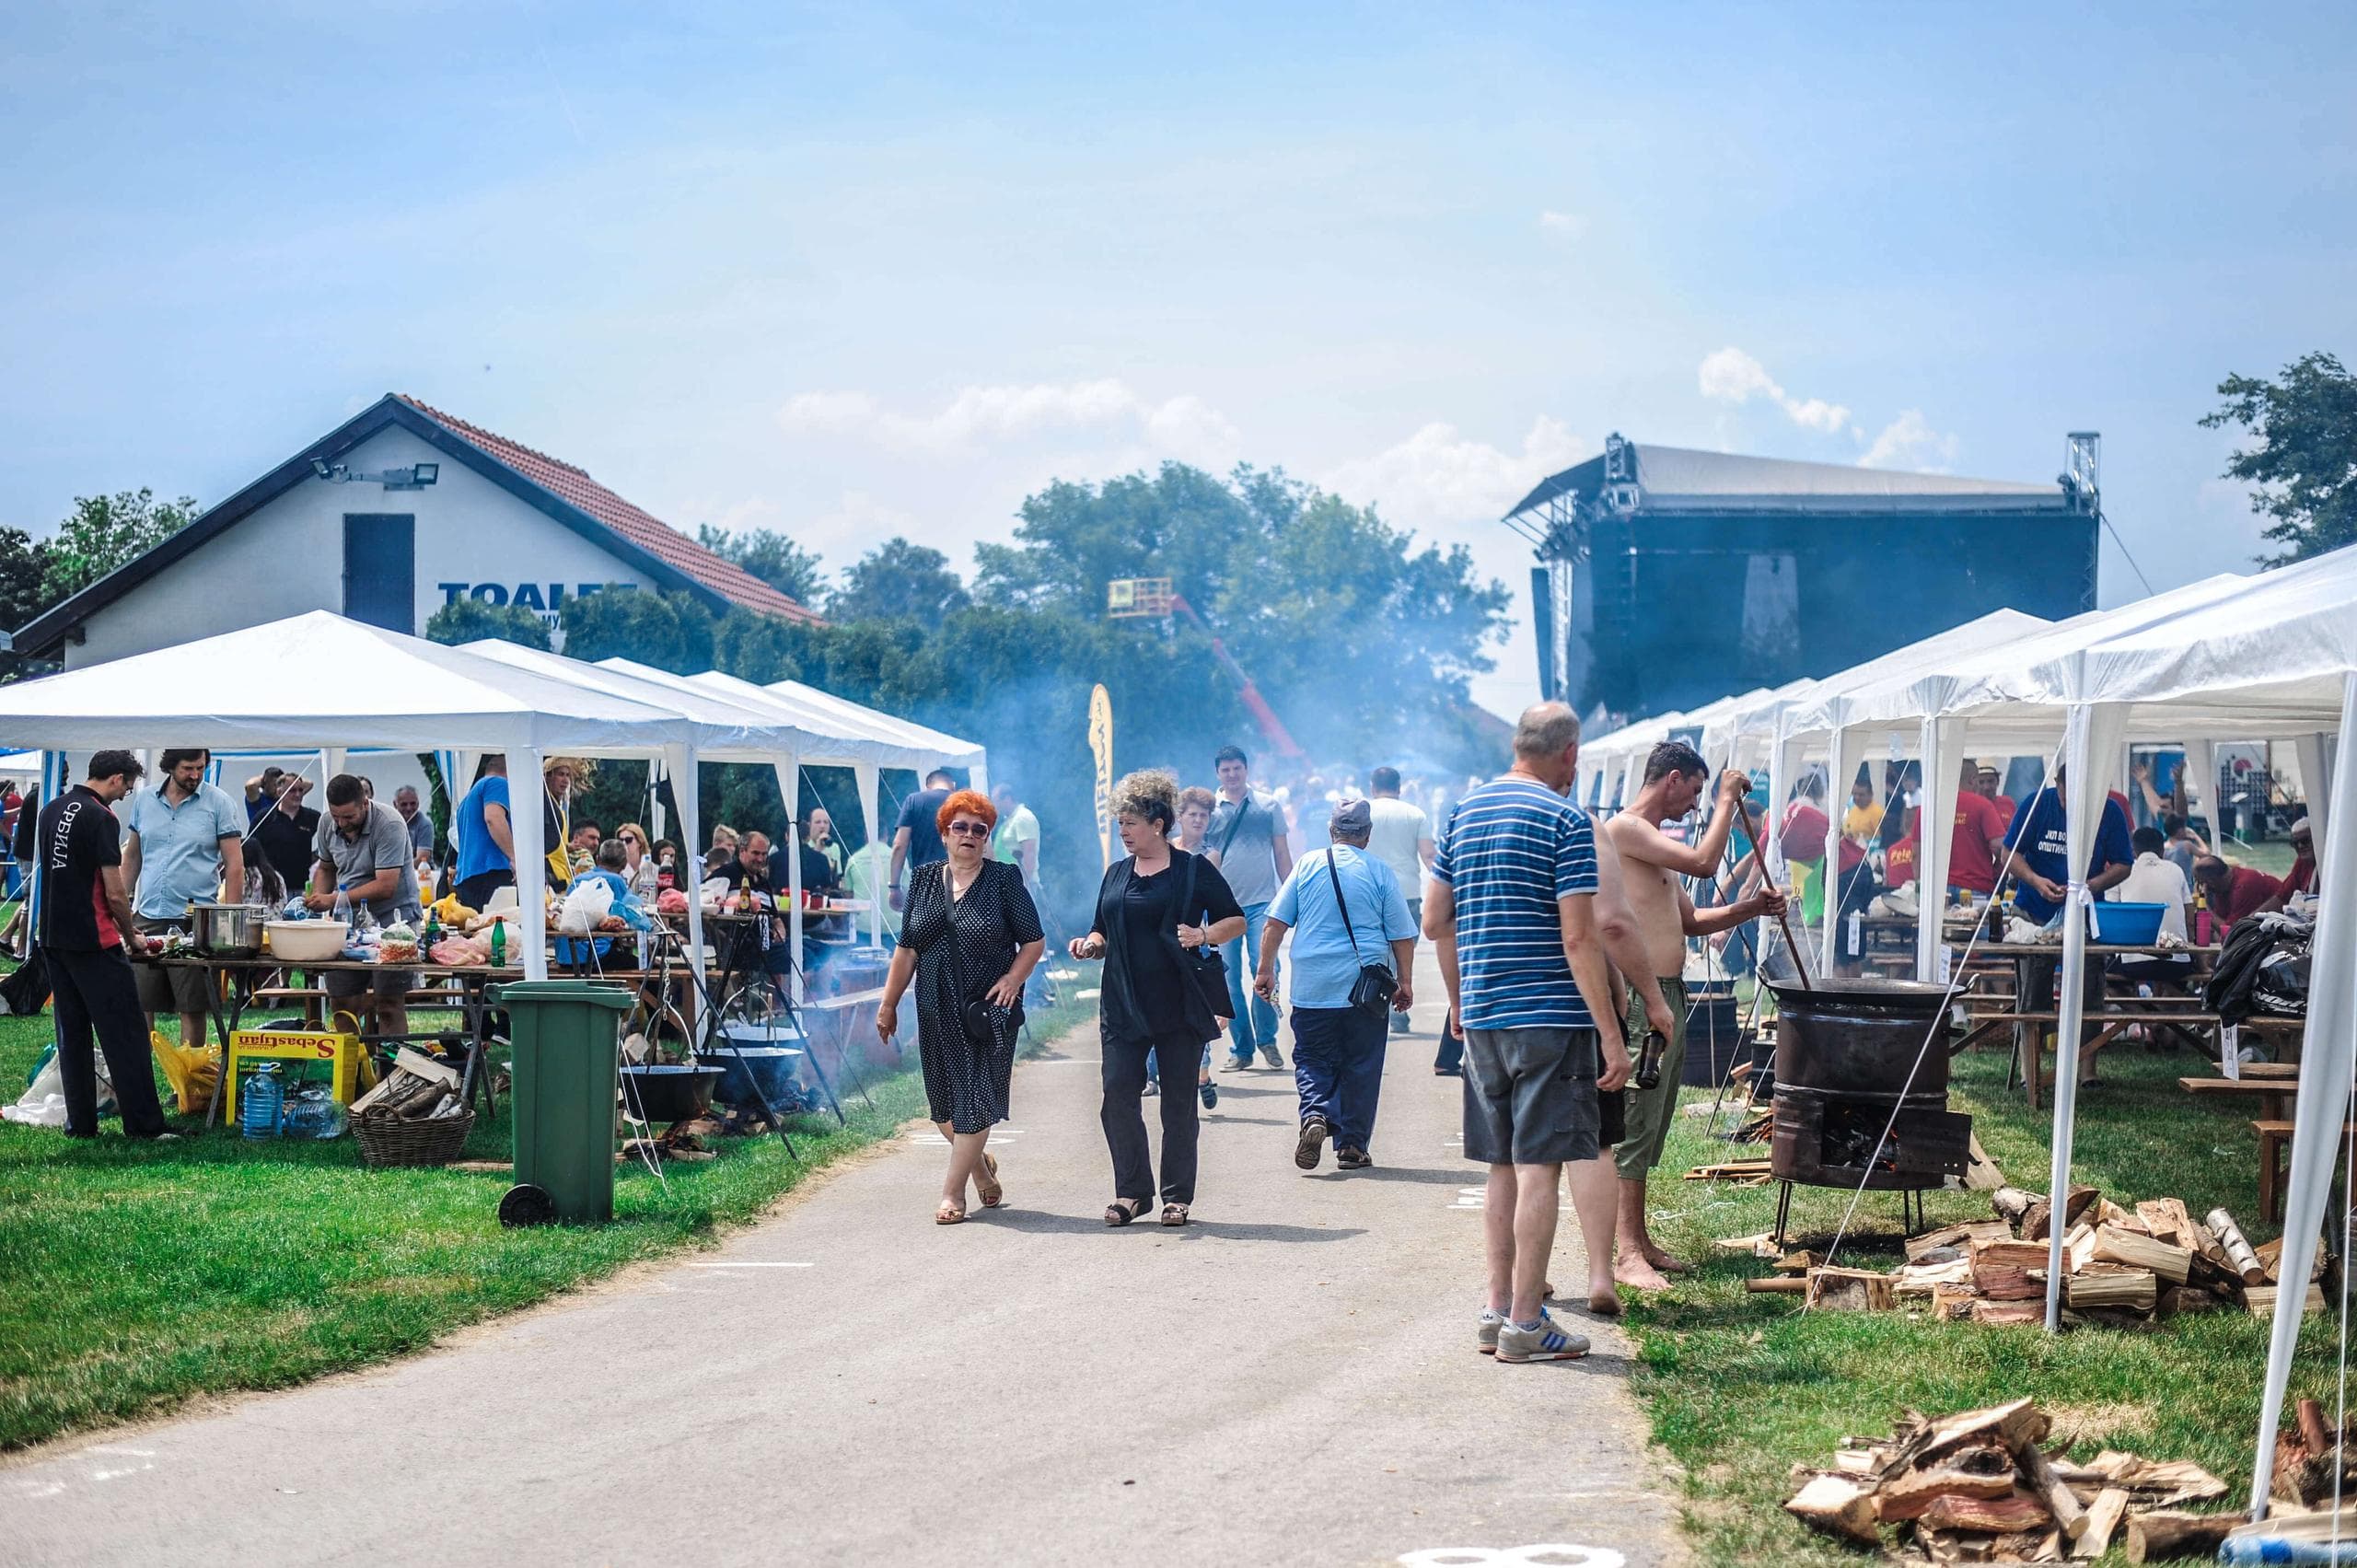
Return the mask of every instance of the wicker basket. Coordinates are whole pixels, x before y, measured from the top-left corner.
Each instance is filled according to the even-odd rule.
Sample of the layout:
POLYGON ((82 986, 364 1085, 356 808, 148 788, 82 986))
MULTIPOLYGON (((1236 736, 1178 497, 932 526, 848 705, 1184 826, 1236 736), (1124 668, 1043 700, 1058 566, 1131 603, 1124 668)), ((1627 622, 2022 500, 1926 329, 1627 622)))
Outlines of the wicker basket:
POLYGON ((350 1125, 365 1166, 372 1168, 443 1166, 460 1156, 475 1119, 470 1108, 454 1117, 409 1121, 388 1115, 364 1113, 351 1117, 350 1125))

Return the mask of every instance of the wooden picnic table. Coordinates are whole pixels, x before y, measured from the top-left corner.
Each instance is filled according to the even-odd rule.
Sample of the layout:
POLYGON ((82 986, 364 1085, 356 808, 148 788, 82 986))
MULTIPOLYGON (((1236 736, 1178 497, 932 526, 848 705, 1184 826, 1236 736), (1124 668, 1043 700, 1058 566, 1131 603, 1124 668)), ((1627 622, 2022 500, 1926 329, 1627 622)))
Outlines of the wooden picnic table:
MULTIPOLYGON (((2030 1107, 2040 1106, 2045 1037, 2059 1027, 2059 1012, 2051 1000, 2062 955, 2061 943, 1982 942, 1970 948, 1974 957, 2008 962, 2014 971, 2013 1001, 2002 1010, 1978 1014, 1959 1050, 1995 1031, 2010 1026, 2030 1107)), ((2153 958, 2189 957, 2184 978, 2192 982, 2204 975, 2221 949, 2217 947, 2109 944, 2091 941, 2084 947, 2089 961, 2084 988, 2084 1051, 2089 1056, 2133 1023, 2178 1028, 2215 1021, 2192 996, 2143 998, 2110 995, 2105 985, 2106 959, 2115 957, 2153 958)))

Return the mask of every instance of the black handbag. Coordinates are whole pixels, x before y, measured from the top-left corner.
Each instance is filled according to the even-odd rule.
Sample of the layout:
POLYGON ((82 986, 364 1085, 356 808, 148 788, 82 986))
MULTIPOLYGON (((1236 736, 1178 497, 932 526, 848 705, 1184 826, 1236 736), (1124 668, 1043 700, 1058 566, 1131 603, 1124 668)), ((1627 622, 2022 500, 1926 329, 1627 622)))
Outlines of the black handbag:
MULTIPOLYGON (((1217 948, 1208 942, 1195 948, 1179 947, 1181 973, 1208 1007, 1214 1020, 1227 1019, 1235 1012, 1223 958, 1217 948)), ((1194 912, 1192 896, 1198 856, 1190 854, 1180 897, 1177 924, 1186 923, 1186 914, 1194 912)))
MULTIPOLYGON (((1397 980, 1385 966, 1365 964, 1362 957, 1362 967, 1350 993, 1349 1005, 1380 1018, 1390 1011, 1391 1000, 1397 989, 1397 980)), ((1357 942, 1336 867, 1333 851, 1329 848, 1327 858, 1329 877, 1354 955, 1358 954, 1357 942)))

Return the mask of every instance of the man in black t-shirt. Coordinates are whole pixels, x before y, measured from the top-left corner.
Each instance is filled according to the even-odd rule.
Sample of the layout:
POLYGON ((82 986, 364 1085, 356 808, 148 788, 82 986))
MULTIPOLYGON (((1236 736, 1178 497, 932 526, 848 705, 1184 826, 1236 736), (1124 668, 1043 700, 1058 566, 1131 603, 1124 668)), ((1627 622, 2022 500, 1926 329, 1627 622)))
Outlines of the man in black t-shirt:
POLYGON ((310 786, 308 780, 299 775, 286 775, 275 799, 261 815, 249 833, 250 842, 274 868, 290 892, 306 887, 310 878, 320 820, 319 810, 301 804, 310 786))
POLYGON ((925 777, 925 787, 906 799, 895 828, 888 877, 889 899, 892 909, 904 908, 905 891, 900 878, 904 865, 909 869, 948 857, 938 823, 938 813, 956 785, 954 777, 946 769, 935 769, 925 777))
POLYGON ((42 808, 38 821, 38 933, 53 988, 58 1063, 66 1107, 68 1137, 95 1137, 99 1130, 93 1039, 104 1055, 126 1135, 144 1139, 167 1135, 134 975, 123 950, 125 934, 134 930, 131 903, 121 872, 121 828, 110 807, 129 794, 145 770, 130 751, 110 749, 92 755, 87 778, 42 808))

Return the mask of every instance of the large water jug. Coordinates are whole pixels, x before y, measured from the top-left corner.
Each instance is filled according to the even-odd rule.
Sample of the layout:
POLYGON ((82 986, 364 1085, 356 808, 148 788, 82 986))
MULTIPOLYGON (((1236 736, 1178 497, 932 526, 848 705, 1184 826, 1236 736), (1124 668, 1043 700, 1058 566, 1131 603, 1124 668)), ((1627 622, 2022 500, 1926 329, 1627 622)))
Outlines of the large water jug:
POLYGON ((242 1135, 250 1140, 279 1137, 284 1108, 284 1088, 277 1062, 265 1062, 257 1065, 239 1086, 238 1098, 239 1121, 242 1135))

